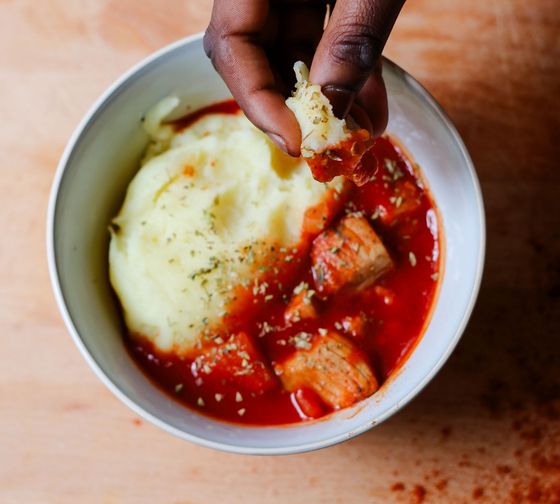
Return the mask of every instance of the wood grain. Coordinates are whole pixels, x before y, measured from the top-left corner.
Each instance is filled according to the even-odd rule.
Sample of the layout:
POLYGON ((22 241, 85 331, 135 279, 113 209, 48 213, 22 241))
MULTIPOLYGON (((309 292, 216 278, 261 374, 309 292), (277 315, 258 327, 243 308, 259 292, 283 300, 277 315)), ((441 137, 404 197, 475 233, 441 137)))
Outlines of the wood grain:
POLYGON ((47 274, 44 241, 44 226, 48 192, 57 161, 73 128, 95 98, 122 72, 152 51, 180 37, 204 29, 210 14, 211 1, 147 0, 0 0, 0 228, 3 232, 0 248, 0 502, 5 503, 127 502, 200 503, 282 502, 453 503, 560 502, 560 139, 560 10, 555 0, 448 0, 414 0, 405 7, 385 53, 421 80, 449 112, 464 137, 481 177, 488 219, 488 253, 482 291, 472 321, 453 357, 431 384, 410 406, 386 423, 352 441, 320 452, 279 458, 229 455, 187 444, 143 422, 111 395, 90 371, 66 333, 53 300, 47 274))

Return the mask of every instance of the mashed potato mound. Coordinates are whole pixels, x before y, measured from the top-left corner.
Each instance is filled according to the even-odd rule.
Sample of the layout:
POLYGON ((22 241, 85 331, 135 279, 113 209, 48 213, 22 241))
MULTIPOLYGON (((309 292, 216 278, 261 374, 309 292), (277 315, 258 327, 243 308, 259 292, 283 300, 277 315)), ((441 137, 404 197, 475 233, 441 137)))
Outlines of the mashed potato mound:
MULTIPOLYGON (((264 246, 297 247, 301 240, 305 210, 320 203, 330 187, 313 179, 305 162, 285 155, 241 114, 206 114, 182 131, 177 132, 162 120, 179 104, 177 98, 167 98, 156 106, 146 117, 144 125, 152 140, 141 168, 130 184, 122 208, 112 223, 109 256, 111 282, 122 304, 125 320, 131 334, 148 338, 160 350, 186 354, 199 345, 201 334, 220 322, 232 303, 235 286, 247 285, 257 277, 264 246)), ((334 180, 330 188, 342 187, 342 180, 334 180)))

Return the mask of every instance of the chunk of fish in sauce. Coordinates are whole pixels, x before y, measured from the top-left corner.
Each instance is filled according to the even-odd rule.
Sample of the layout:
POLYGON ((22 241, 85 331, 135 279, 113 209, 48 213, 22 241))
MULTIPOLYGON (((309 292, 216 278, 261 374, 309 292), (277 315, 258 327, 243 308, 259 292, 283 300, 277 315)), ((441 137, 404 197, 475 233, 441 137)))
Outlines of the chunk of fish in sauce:
POLYGON ((330 331, 325 334, 316 334, 312 342, 311 348, 298 350, 284 361, 275 365, 275 370, 285 388, 290 391, 307 388, 313 390, 325 404, 334 409, 340 409, 351 405, 371 395, 378 389, 379 385, 366 356, 359 348, 346 338, 335 332, 330 331))
POLYGON ((317 318, 318 314, 316 306, 315 291, 306 288, 294 294, 287 306, 284 314, 284 318, 287 323, 296 323, 302 320, 313 319, 317 318))
POLYGON ((330 229, 325 231, 314 240, 311 252, 314 280, 319 293, 328 295, 333 294, 348 285, 357 286, 364 286, 369 285, 393 268, 393 261, 384 245, 365 217, 360 214, 349 214, 341 219, 336 229, 330 229))
POLYGON ((239 332, 226 339, 219 337, 214 341, 218 344, 207 346, 204 350, 193 362, 191 366, 191 372, 195 378, 199 378, 206 382, 212 382, 217 383, 224 380, 235 384, 240 390, 260 394, 277 387, 278 383, 274 375, 265 362, 261 354, 247 333, 239 332))

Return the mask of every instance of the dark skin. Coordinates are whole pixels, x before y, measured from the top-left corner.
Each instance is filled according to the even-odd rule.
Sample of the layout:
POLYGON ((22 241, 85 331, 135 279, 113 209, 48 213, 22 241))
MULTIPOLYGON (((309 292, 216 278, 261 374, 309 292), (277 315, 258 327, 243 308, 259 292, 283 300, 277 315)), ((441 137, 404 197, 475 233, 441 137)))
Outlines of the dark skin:
POLYGON ((319 84, 333 105, 335 114, 343 119, 348 114, 376 137, 383 132, 387 123, 387 96, 381 72, 381 52, 405 0, 215 0, 211 20, 204 38, 205 50, 247 117, 285 151, 294 156, 300 154, 301 134, 295 117, 284 103, 295 81, 293 63, 302 59, 310 68, 310 82, 319 84), (330 14, 327 27, 323 30, 327 8, 330 14))

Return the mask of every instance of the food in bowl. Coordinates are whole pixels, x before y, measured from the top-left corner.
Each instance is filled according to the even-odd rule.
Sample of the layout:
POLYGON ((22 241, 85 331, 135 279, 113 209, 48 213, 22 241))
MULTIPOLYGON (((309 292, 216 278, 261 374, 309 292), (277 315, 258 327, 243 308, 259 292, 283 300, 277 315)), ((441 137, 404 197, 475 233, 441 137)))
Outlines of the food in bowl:
POLYGON ((416 167, 390 137, 380 138, 361 154, 360 163, 374 174, 361 187, 339 176, 324 184, 314 179, 304 159, 294 159, 281 152, 265 135, 252 126, 232 100, 216 104, 176 121, 165 121, 179 101, 170 97, 156 106, 143 121, 151 140, 140 169, 129 186, 123 206, 112 223, 109 256, 111 282, 119 298, 128 332, 126 340, 132 356, 152 379, 176 399, 201 412, 223 420, 249 424, 272 425, 306 421, 352 405, 372 395, 404 361, 425 328, 435 299, 440 265, 437 209, 416 167))
POLYGON ((302 61, 295 63, 294 68, 297 79, 294 94, 285 102, 295 115, 301 130, 302 135, 301 154, 306 160, 315 179, 321 182, 327 182, 340 175, 350 179, 356 185, 361 186, 372 180, 377 169, 377 159, 371 155, 366 163, 361 162, 364 155, 375 142, 368 131, 359 127, 350 116, 345 119, 336 118, 328 98, 322 93, 320 85, 309 83, 309 70, 302 61))

